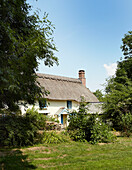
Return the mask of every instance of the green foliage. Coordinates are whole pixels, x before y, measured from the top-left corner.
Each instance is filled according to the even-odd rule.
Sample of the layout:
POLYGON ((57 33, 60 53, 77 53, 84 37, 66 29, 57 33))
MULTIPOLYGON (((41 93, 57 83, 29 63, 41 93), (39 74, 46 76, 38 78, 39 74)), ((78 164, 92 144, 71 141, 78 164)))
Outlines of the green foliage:
POLYGON ((71 139, 75 141, 85 142, 88 141, 84 138, 87 137, 85 135, 85 131, 84 131, 81 129, 77 129, 69 130, 69 129, 68 127, 68 132, 70 136, 71 139))
POLYGON ((28 109, 26 112, 26 117, 28 121, 29 119, 29 123, 30 122, 38 129, 44 129, 45 127, 45 123, 46 119, 44 115, 38 113, 37 109, 36 111, 34 107, 31 108, 33 109, 28 109))
POLYGON ((0 109, 4 108, 8 108, 12 111, 16 111, 18 108, 17 101, 24 101, 34 105, 36 98, 41 97, 41 92, 42 92, 41 88, 36 81, 37 76, 35 72, 38 68, 39 60, 43 60, 45 65, 49 66, 53 66, 54 63, 58 64, 58 59, 54 55, 54 51, 57 50, 54 44, 53 38, 52 36, 54 28, 53 24, 48 20, 48 16, 45 12, 43 19, 41 21, 37 12, 32 15, 29 15, 29 11, 31 10, 31 6, 24 0, 1 0, 0 3, 1 18, 0 21, 0 77, 0 109))
POLYGON ((122 134, 125 136, 129 137, 132 133, 132 114, 131 113, 127 113, 124 115, 122 115, 120 122, 119 122, 122 129, 121 130, 122 134))
POLYGON ((42 110, 47 107, 47 99, 43 98, 40 98, 39 101, 39 106, 41 110, 42 110))
POLYGON ((22 116, 19 116, 13 115, 2 117, 0 119, 0 144, 3 146, 14 146, 12 147, 22 146, 33 145, 33 144, 41 142, 43 135, 39 134, 38 131, 40 128, 41 127, 45 125, 45 119, 42 118, 40 114, 38 114, 38 112, 34 110, 34 108, 32 109, 27 111, 26 115, 22 116))
POLYGON ((105 143, 113 142, 116 138, 112 133, 110 130, 110 129, 104 122, 99 119, 98 121, 96 117, 94 124, 91 128, 91 132, 90 143, 91 143, 93 144, 102 142, 105 143))
POLYGON ((122 39, 123 45, 122 44, 121 48, 126 59, 127 58, 131 58, 132 56, 132 44, 131 46, 132 40, 132 31, 128 31, 128 34, 125 34, 124 38, 122 39))
POLYGON ((113 127, 117 130, 122 130, 123 128, 121 123, 120 122, 124 116, 128 113, 132 114, 132 58, 131 54, 132 46, 131 47, 132 41, 132 32, 129 32, 129 34, 125 36, 122 40, 123 40, 122 50, 125 57, 125 59, 118 62, 118 64, 116 74, 114 77, 108 79, 107 82, 105 89, 106 93, 104 101, 105 116, 105 119, 109 120, 113 123, 113 127))
POLYGON ((58 120, 52 116, 48 116, 47 114, 46 119, 46 121, 51 121, 59 123, 59 120, 58 120))
POLYGON ((100 102, 103 102, 104 100, 104 96, 101 90, 98 89, 94 92, 92 93, 97 97, 100 102))
POLYGON ((69 126, 68 127, 68 131, 71 138, 76 141, 83 141, 81 142, 87 141, 93 144, 100 142, 110 142, 114 141, 114 137, 110 131, 109 127, 103 122, 99 116, 100 115, 92 114, 88 114, 88 112, 87 108, 86 103, 82 102, 80 105, 79 110, 80 111, 71 113, 70 118, 69 126))
POLYGON ((45 143, 50 144, 48 143, 52 144, 56 144, 64 142, 69 142, 70 140, 70 138, 64 134, 62 133, 59 134, 54 131, 50 132, 44 132, 44 137, 42 142, 45 143))

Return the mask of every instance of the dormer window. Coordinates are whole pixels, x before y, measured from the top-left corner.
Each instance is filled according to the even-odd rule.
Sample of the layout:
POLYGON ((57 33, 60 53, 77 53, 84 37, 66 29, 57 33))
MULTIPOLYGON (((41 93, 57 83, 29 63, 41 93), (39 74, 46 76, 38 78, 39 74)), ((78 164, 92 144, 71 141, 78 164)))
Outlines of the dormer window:
POLYGON ((72 109, 72 101, 67 101, 67 107, 68 109, 72 109))
POLYGON ((41 98, 40 100, 39 98, 39 106, 40 110, 42 110, 46 108, 47 108, 47 100, 45 98, 41 98))

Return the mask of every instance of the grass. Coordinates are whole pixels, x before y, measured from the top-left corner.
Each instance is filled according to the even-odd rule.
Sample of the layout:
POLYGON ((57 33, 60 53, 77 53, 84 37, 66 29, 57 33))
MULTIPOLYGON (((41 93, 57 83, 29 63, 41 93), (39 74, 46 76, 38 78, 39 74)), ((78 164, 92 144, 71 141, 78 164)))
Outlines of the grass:
POLYGON ((127 170, 132 169, 132 138, 120 137, 118 137, 118 141, 116 143, 108 144, 103 144, 91 145, 87 143, 74 142, 58 144, 49 144, 37 145, 32 147, 8 150, 4 149, 0 149, 0 166, 1 170, 14 170, 39 169, 37 170, 46 169, 60 169, 67 170, 67 169, 71 170, 91 169, 89 170, 96 169, 109 169, 113 169, 117 170, 118 169, 122 169, 127 170))

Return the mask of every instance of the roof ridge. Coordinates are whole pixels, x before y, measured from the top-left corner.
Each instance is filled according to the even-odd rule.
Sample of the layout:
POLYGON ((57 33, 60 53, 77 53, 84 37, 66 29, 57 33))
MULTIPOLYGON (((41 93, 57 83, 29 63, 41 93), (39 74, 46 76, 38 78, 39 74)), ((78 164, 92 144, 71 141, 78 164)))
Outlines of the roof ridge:
POLYGON ((81 81, 79 79, 75 78, 66 77, 62 76, 53 75, 41 73, 37 73, 37 74, 39 78, 44 78, 42 79, 46 78, 44 79, 49 79, 61 81, 73 82, 77 83, 81 83, 81 81))

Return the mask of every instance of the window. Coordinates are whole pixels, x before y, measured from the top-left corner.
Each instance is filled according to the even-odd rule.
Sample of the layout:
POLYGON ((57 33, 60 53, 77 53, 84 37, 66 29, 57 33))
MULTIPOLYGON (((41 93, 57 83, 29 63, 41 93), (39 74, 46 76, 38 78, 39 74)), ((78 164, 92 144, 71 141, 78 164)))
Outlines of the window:
POLYGON ((39 100, 39 106, 41 110, 47 107, 47 103, 46 99, 42 98, 40 99, 39 100))
POLYGON ((67 101, 67 107, 68 109, 72 109, 72 101, 67 101))

